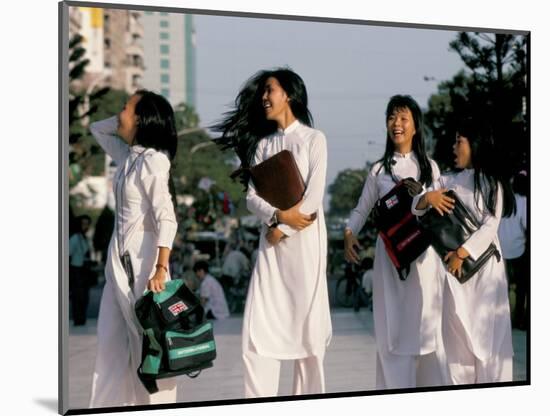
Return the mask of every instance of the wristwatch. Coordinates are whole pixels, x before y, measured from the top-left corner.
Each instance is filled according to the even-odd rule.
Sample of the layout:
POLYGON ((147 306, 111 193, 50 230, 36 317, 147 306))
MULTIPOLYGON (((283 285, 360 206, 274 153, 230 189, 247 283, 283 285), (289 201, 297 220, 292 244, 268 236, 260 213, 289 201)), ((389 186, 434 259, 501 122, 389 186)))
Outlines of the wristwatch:
POLYGON ((277 212, 277 210, 275 210, 272 217, 270 222, 271 224, 271 226, 275 226, 278 225, 277 212))

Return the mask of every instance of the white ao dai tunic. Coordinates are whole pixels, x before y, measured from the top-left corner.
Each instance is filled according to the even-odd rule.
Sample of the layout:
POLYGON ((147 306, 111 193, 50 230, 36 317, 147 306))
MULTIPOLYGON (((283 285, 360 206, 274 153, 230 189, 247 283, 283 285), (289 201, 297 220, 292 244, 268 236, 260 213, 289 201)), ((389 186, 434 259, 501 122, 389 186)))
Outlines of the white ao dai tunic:
POLYGON ((332 331, 331 326, 326 276, 327 235, 322 204, 325 185, 327 160, 326 139, 322 132, 295 121, 284 130, 279 131, 263 139, 258 143, 253 163, 255 165, 285 149, 291 151, 306 185, 306 190, 301 212, 308 214, 317 212, 317 219, 309 226, 299 232, 283 224, 278 226, 288 237, 274 246, 268 243, 265 236, 275 208, 257 195, 251 181, 247 193, 247 208, 264 223, 260 236, 258 257, 253 270, 245 308, 243 328, 243 349, 247 350, 249 341, 259 355, 280 359, 297 359, 323 354, 330 340, 332 331))
POLYGON ((160 392, 150 396, 139 380, 136 372, 141 362, 142 337, 134 310, 135 301, 145 292, 148 281, 154 274, 159 246, 171 248, 177 229, 176 217, 168 188, 170 161, 164 153, 137 145, 130 147, 116 135, 117 116, 91 124, 90 130, 100 145, 113 159, 117 165, 114 183, 117 204, 115 221, 116 225, 109 247, 105 270, 106 281, 101 300, 97 332, 98 343, 96 363, 94 371, 90 407, 121 406, 175 401, 175 379, 162 380, 159 384, 160 392), (133 291, 129 285, 128 278, 120 260, 120 253, 129 251, 135 278, 133 291), (169 392, 162 391, 164 385, 169 392))
MULTIPOLYGON (((441 281, 437 276, 438 257, 431 246, 410 265, 410 271, 405 281, 400 280, 398 274, 387 253, 383 241, 377 237, 373 273, 373 310, 376 341, 379 351, 386 351, 392 354, 404 356, 415 356, 434 352, 436 348, 436 333, 441 314, 441 281)), ((368 175, 360 198, 356 207, 351 213, 348 224, 354 235, 358 235, 375 203, 396 185, 391 176, 383 167, 379 170, 382 163, 378 162, 372 168, 368 175)), ((411 177, 418 180, 420 176, 420 169, 415 153, 402 154, 395 152, 394 157, 395 162, 392 169, 397 180, 411 177)), ((431 161, 434 184, 439 177, 439 170, 435 162, 431 161)), ((416 215, 423 212, 412 210, 416 215)))

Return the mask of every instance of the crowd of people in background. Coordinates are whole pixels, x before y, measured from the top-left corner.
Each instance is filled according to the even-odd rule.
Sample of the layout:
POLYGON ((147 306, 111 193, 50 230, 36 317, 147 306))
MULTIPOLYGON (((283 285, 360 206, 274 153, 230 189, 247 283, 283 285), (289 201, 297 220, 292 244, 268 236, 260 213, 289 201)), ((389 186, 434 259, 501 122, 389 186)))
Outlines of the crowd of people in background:
MULTIPOLYGON (((211 274, 221 285, 230 313, 242 313, 251 271, 257 256, 257 239, 242 241, 235 235, 231 236, 220 257, 220 268, 217 259, 198 251, 194 243, 185 239, 185 229, 190 229, 193 219, 182 223, 183 231, 177 235, 170 261, 170 268, 175 278, 181 278, 191 290, 200 295, 201 281, 193 270, 194 265, 203 259, 207 259, 209 267, 213 267, 211 274)), ((70 252, 70 289, 72 304, 71 313, 75 325, 84 325, 86 321, 86 312, 89 301, 89 290, 94 287, 103 283, 102 271, 114 221, 114 213, 109 207, 105 206, 94 223, 88 215, 75 216, 71 213, 70 252), (81 259, 81 247, 86 247, 86 263, 81 259)), ((502 219, 499 229, 499 236, 506 265, 510 293, 514 307, 512 311, 512 323, 514 328, 524 330, 527 326, 526 301, 528 291, 529 261, 526 197, 528 185, 527 173, 523 170, 514 176, 512 184, 516 196, 517 212, 512 217, 502 219)), ((337 276, 340 271, 351 280, 357 278, 361 285, 356 294, 359 298, 354 301, 353 306, 357 312, 362 305, 372 309, 372 271, 374 248, 369 238, 364 238, 361 267, 350 268, 342 262, 334 261, 329 262, 329 276, 337 276)), ((180 216, 184 216, 189 210, 185 207, 178 207, 180 216)), ((331 247, 331 252, 337 251, 331 247)))
MULTIPOLYGON (((243 313, 251 270, 257 255, 257 236, 252 229, 247 240, 243 239, 238 229, 228 237, 221 240, 219 258, 215 257, 215 250, 209 246, 204 253, 198 249, 195 242, 189 238, 196 224, 191 215, 193 211, 185 206, 178 206, 178 217, 188 219, 180 222, 180 229, 174 243, 170 259, 170 268, 173 278, 183 279, 188 287, 201 298, 209 291, 215 291, 217 297, 222 295, 227 306, 227 313, 213 314, 218 319, 223 319, 231 313, 243 313), (219 282, 221 291, 212 288, 217 286, 213 281, 219 282), (201 278, 201 270, 205 270, 205 278, 201 278), (197 272, 197 264, 204 268, 197 272)), ((94 223, 89 215, 74 215, 71 209, 70 218, 70 240, 69 244, 70 258, 70 284, 71 316, 75 327, 86 323, 91 288, 104 284, 103 270, 115 219, 113 210, 106 205, 102 210, 94 223)))

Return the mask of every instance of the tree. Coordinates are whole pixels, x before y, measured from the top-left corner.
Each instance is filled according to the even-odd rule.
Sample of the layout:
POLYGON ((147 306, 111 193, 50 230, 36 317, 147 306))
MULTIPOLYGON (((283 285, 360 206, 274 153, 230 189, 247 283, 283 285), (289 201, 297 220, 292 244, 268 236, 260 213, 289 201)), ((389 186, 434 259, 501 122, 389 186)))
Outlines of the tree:
POLYGON ((467 69, 461 71, 450 80, 441 82, 438 86, 438 93, 430 97, 425 118, 427 126, 436 141, 434 157, 442 169, 453 167, 452 145, 454 141, 454 124, 457 117, 472 116, 484 118, 491 125, 497 144, 499 154, 495 156, 510 161, 510 170, 515 170, 524 164, 527 156, 528 143, 524 108, 527 91, 526 55, 527 41, 526 36, 515 35, 460 32, 450 44, 451 49, 459 54, 467 69))
MULTIPOLYGON (((220 215, 223 205, 223 200, 219 200, 218 196, 219 192, 227 192, 229 197, 237 211, 237 214, 245 214, 245 208, 243 203, 244 195, 241 185, 230 178, 230 173, 236 168, 234 155, 229 152, 222 152, 214 143, 209 135, 202 129, 198 129, 198 117, 191 112, 192 108, 186 106, 184 114, 178 110, 176 114, 183 115, 188 124, 181 122, 180 117, 177 118, 180 132, 190 128, 192 130, 179 136, 178 149, 175 162, 172 169, 172 174, 175 180, 176 194, 186 194, 194 196, 197 217, 205 217, 212 209, 220 215), (199 181, 205 177, 209 178, 216 183, 207 191, 198 187, 199 181)), ((182 108, 180 104, 177 110, 182 108)))
POLYGON ((175 106, 174 111, 176 126, 177 131, 179 132, 185 129, 197 128, 199 124, 199 118, 193 106, 192 106, 183 102, 175 106))
POLYGON ((95 162, 88 160, 95 154, 92 150, 93 145, 89 139, 86 122, 98 111, 101 100, 109 91, 109 87, 88 91, 84 86, 83 81, 89 61, 85 56, 85 50, 82 44, 83 38, 80 34, 76 34, 69 40, 69 143, 71 147, 70 164, 70 170, 71 174, 70 187, 74 186, 79 182, 83 175, 90 174, 90 162, 95 162))
POLYGON ((333 183, 329 186, 328 191, 331 196, 329 210, 329 216, 342 217, 347 217, 352 209, 356 206, 358 200, 359 200, 369 167, 366 169, 346 169, 339 172, 333 183))

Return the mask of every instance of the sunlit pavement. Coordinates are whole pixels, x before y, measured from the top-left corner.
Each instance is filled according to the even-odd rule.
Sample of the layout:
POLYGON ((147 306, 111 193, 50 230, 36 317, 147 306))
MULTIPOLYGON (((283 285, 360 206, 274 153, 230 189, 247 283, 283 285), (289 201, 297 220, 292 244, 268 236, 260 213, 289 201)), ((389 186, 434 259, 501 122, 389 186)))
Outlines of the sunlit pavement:
MULTIPOLYGON (((364 307, 357 313, 350 308, 333 308, 331 312, 333 328, 333 337, 325 358, 326 392, 330 393, 373 390, 375 387, 375 344, 371 311, 364 307)), ((184 376, 178 377, 178 402, 199 402, 217 400, 238 399, 243 397, 243 369, 241 357, 241 336, 242 314, 220 321, 215 321, 215 336, 218 355, 213 367, 204 371, 198 378, 192 379, 184 376)), ((89 319, 85 326, 76 327, 71 325, 69 331, 69 401, 71 409, 88 408, 96 345, 96 319, 89 319)), ((526 380, 526 331, 513 330, 514 353, 514 381, 526 380)), ((288 362, 283 362, 280 381, 279 395, 289 395, 292 387, 292 365, 288 362)))

